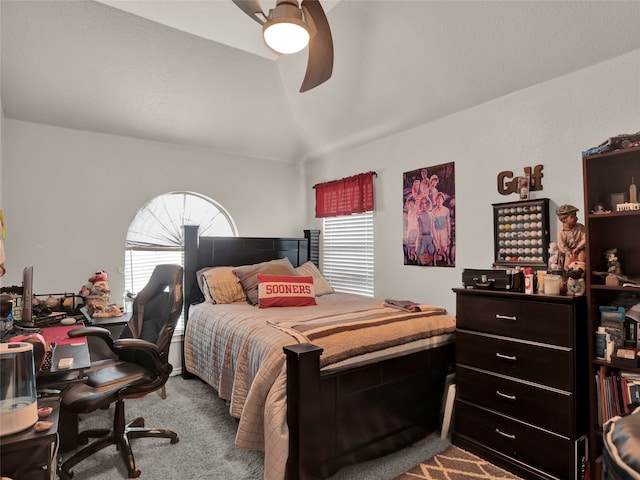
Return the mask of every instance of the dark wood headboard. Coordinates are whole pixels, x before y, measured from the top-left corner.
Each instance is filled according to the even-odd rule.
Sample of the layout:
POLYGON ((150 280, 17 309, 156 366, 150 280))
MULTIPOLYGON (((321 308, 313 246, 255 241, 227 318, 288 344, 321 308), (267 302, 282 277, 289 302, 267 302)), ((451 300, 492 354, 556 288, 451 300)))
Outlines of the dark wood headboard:
POLYGON ((184 226, 184 310, 185 326, 188 319, 189 305, 202 302, 204 298, 197 284, 196 272, 202 268, 216 266, 236 266, 247 265, 287 257, 295 268, 310 260, 318 266, 319 256, 319 230, 304 230, 305 238, 297 238, 275 237, 271 238, 253 237, 198 237, 198 226, 184 226))

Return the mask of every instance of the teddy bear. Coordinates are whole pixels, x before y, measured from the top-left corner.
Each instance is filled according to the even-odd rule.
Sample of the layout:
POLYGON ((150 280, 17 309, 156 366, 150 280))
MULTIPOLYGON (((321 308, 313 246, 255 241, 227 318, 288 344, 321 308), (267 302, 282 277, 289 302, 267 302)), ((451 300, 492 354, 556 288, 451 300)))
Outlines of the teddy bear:
POLYGON ((97 270, 88 280, 89 284, 83 286, 80 293, 83 298, 91 316, 97 318, 109 318, 123 315, 121 309, 115 305, 109 305, 111 291, 108 282, 108 273, 104 270, 97 270))
POLYGON ((576 296, 583 296, 586 290, 586 284, 584 279, 586 266, 585 262, 574 260, 568 265, 567 272, 567 295, 576 296))

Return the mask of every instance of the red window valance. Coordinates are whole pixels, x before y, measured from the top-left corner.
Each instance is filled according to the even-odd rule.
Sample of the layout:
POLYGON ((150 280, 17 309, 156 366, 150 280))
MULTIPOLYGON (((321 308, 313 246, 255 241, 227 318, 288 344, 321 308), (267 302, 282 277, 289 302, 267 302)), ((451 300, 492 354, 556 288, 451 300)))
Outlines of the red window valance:
POLYGON ((374 210, 374 197, 373 178, 376 172, 368 172, 337 180, 315 185, 316 195, 316 218, 321 218, 348 215, 356 213, 362 213, 374 210))

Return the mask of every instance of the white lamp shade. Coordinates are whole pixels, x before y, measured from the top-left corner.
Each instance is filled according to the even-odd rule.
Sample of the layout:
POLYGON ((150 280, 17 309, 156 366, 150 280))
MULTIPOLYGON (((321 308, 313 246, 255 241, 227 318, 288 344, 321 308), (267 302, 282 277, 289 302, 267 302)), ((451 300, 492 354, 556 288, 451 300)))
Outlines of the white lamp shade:
POLYGON ((269 47, 279 53, 286 54, 290 54, 295 53, 305 48, 309 41, 310 36, 308 30, 302 23, 295 23, 291 20, 285 21, 268 22, 264 25, 263 32, 263 36, 266 43, 269 47))

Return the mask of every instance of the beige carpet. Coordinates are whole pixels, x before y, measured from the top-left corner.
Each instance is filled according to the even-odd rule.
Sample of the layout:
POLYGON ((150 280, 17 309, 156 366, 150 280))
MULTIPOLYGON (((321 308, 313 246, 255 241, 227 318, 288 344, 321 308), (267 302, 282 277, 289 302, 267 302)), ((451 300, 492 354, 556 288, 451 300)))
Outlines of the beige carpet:
POLYGON ((421 479, 432 480, 444 480, 499 479, 518 480, 518 477, 464 450, 452 445, 443 452, 438 454, 394 479, 395 480, 417 480, 421 479))

